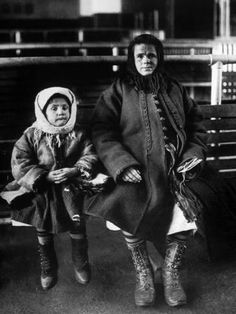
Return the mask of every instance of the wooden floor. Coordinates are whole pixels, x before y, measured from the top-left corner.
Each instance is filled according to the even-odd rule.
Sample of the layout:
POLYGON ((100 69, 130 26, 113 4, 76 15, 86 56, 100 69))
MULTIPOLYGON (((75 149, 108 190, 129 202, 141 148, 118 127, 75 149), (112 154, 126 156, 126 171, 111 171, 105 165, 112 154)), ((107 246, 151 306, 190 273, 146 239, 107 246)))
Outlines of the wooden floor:
MULTIPOLYGON (((86 286, 81 286, 74 281, 69 240, 67 233, 56 236, 55 243, 59 261, 59 279, 57 285, 52 289, 46 292, 42 291, 39 282, 39 264, 37 250, 36 236, 33 228, 21 227, 10 227, 1 234, 0 251, 1 256, 0 269, 0 313, 7 314, 106 314, 173 313, 185 314, 194 313, 230 314, 236 313, 236 300, 235 296, 236 286, 236 267, 235 258, 219 261, 214 263, 207 261, 207 254, 199 242, 191 240, 186 256, 183 272, 184 285, 186 289, 189 301, 188 305, 177 309, 171 308, 164 302, 162 285, 158 273, 156 274, 157 302, 152 308, 135 308, 133 295, 135 282, 134 271, 124 242, 119 232, 112 232, 107 230, 103 222, 92 218, 88 224, 89 243, 90 243, 89 251, 93 274, 91 282, 86 286)), ((151 252, 154 257, 155 253, 151 246, 151 252)))

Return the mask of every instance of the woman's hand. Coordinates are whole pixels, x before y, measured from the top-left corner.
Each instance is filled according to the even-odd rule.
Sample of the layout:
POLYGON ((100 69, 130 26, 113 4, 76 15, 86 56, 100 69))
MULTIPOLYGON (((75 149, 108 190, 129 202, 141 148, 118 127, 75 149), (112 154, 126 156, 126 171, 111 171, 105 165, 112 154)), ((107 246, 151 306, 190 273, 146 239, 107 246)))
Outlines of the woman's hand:
POLYGON ((61 169, 50 171, 47 176, 47 180, 50 182, 57 184, 59 184, 66 181, 69 178, 76 176, 78 172, 77 168, 61 168, 61 169))
POLYGON ((142 179, 140 171, 138 169, 131 167, 130 167, 125 170, 124 171, 121 176, 121 178, 124 182, 139 183, 142 179))
POLYGON ((201 165, 199 164, 190 170, 185 172, 185 176, 186 180, 192 180, 198 176, 201 170, 201 165))
POLYGON ((182 173, 183 177, 187 180, 192 180, 196 177, 198 176, 201 171, 202 167, 202 159, 198 159, 197 157, 193 157, 181 163, 182 164, 178 166, 177 171, 178 173, 182 173))

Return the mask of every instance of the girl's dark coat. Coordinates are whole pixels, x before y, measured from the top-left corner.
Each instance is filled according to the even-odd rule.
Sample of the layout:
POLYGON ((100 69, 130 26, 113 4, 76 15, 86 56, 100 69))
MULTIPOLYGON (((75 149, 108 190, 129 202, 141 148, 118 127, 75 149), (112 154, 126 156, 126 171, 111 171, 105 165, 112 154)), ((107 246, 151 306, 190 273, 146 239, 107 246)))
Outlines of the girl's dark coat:
MULTIPOLYGON (((165 152, 165 145, 162 126, 154 101, 153 95, 139 91, 132 86, 118 79, 102 94, 96 106, 92 126, 92 138, 99 156, 105 167, 116 183, 110 190, 86 199, 85 205, 89 214, 105 218, 116 224, 122 229, 134 234, 139 234, 148 238, 153 231, 164 235, 170 223, 173 205, 173 199, 168 184, 168 177, 165 152), (129 183, 123 183, 118 179, 122 171, 131 166, 138 166, 141 170, 143 179, 139 184, 129 183)), ((204 160, 206 147, 205 143, 206 137, 198 107, 188 95, 183 87, 175 81, 162 79, 158 93, 159 100, 163 107, 170 122, 176 133, 177 146, 177 165, 193 156, 204 160)))
POLYGON ((35 138, 35 128, 31 127, 25 131, 21 138, 15 144, 12 155, 12 172, 15 179, 7 188, 11 190, 18 187, 23 187, 32 192, 34 196, 30 204, 26 207, 12 212, 12 219, 55 233, 69 230, 72 226, 72 221, 69 216, 65 206, 75 206, 74 210, 78 212, 78 210, 81 206, 81 200, 79 194, 74 194, 76 191, 71 190, 69 197, 63 198, 63 190, 66 184, 56 184, 48 183, 45 178, 49 171, 64 167, 77 167, 79 170, 81 166, 90 165, 96 160, 96 158, 92 149, 92 144, 87 139, 83 131, 79 129, 74 130, 74 137, 68 137, 64 146, 62 156, 58 156, 57 150, 48 146, 45 132, 38 143, 35 138), (76 197, 76 202, 73 201, 76 197))

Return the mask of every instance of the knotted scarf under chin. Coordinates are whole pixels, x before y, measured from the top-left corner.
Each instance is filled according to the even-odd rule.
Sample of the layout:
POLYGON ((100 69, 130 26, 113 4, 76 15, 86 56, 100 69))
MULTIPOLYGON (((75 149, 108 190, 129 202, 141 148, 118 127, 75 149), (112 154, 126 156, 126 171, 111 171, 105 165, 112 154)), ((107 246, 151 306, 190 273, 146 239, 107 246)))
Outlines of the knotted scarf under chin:
POLYGON ((137 75, 133 77, 133 81, 135 85, 138 89, 143 91, 146 93, 152 93, 156 94, 158 92, 159 88, 159 78, 157 74, 156 73, 154 74, 145 76, 139 75, 137 75))
POLYGON ((144 92, 145 93, 150 93, 157 94, 159 90, 160 86, 160 82, 161 78, 159 74, 155 71, 153 74, 145 76, 140 75, 135 69, 135 71, 131 71, 130 68, 123 76, 125 80, 126 81, 130 84, 132 85, 139 90, 144 92))

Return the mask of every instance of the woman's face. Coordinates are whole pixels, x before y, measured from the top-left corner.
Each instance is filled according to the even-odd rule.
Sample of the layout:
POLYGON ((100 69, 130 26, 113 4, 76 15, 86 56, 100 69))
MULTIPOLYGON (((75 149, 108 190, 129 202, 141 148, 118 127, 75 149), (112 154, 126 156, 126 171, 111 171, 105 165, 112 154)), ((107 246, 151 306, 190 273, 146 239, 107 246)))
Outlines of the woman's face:
POLYGON ((58 127, 63 126, 67 123, 70 117, 70 107, 67 101, 62 97, 54 97, 56 98, 52 98, 49 102, 46 109, 46 117, 50 124, 51 124, 58 127))
POLYGON ((136 44, 134 47, 134 59, 136 68, 139 73, 143 76, 149 75, 153 73, 157 66, 158 62, 156 50, 154 46, 153 45, 143 44, 136 44))

